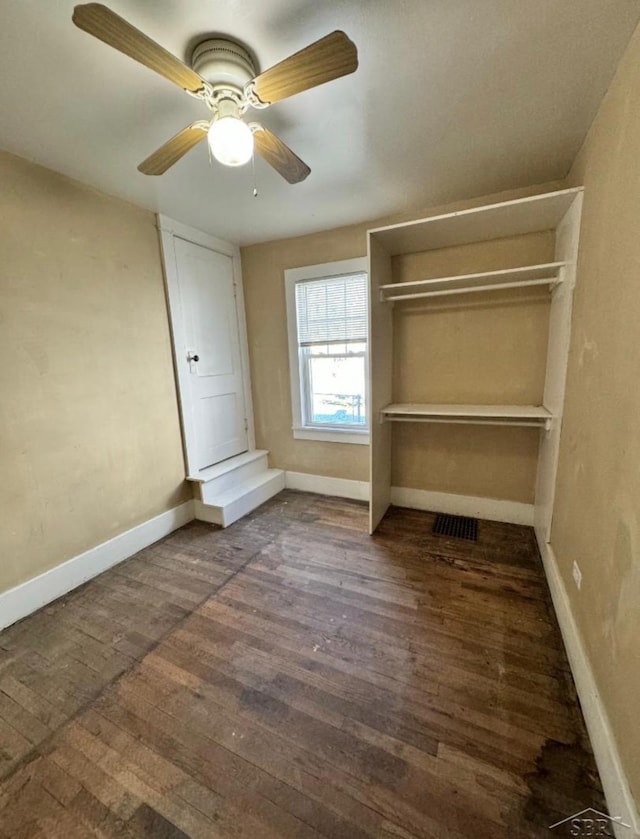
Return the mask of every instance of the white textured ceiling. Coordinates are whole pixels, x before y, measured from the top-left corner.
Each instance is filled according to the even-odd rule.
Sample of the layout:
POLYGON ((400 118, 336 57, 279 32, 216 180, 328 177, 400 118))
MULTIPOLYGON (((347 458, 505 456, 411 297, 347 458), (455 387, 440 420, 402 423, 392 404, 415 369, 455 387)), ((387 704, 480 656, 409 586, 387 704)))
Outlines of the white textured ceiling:
POLYGON ((259 198, 253 198, 251 165, 236 170, 209 164, 204 142, 161 178, 139 175, 136 164, 181 128, 207 112, 205 107, 153 73, 71 25, 73 0, 2 0, 0 12, 0 147, 126 199, 241 244, 299 234, 565 176, 577 152, 640 15, 640 0, 217 0, 107 0, 107 5, 185 61, 202 35, 232 35, 252 48, 262 70, 335 29, 344 29, 359 48, 360 67, 356 73, 273 106, 258 116, 312 167, 306 182, 290 187, 260 159, 255 162, 259 198))

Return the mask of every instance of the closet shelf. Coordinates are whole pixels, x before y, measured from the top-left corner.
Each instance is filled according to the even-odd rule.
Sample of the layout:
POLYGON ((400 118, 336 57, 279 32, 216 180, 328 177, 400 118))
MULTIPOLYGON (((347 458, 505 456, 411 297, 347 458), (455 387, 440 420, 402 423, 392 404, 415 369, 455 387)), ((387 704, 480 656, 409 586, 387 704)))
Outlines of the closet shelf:
POLYGON ((505 425, 513 426, 544 427, 549 430, 553 416, 547 409, 541 406, 505 405, 436 404, 404 403, 395 403, 387 406, 381 410, 381 421, 408 422, 428 422, 458 424, 505 425))
POLYGON ((557 229, 576 199, 582 192, 581 186, 555 192, 540 194, 491 205, 482 206, 370 230, 369 235, 375 239, 389 256, 413 253, 520 235, 557 229))
POLYGON ((384 302, 391 302, 431 297, 534 286, 548 285, 553 288, 562 281, 561 270, 564 266, 565 262, 552 262, 507 269, 399 283, 380 285, 380 299, 384 302))

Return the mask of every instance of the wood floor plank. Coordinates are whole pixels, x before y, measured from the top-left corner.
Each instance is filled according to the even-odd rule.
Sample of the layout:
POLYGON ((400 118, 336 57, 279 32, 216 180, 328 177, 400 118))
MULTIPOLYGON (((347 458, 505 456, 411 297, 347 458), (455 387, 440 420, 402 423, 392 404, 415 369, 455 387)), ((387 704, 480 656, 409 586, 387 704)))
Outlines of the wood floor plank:
POLYGON ((435 628, 425 637, 417 632, 409 631, 387 619, 365 613, 355 608, 342 607, 338 610, 325 598, 318 597, 306 591, 300 592, 295 599, 262 578, 254 583, 246 574, 240 584, 234 581, 228 585, 218 600, 234 608, 269 614, 295 615, 297 620, 303 620, 305 624, 357 640, 364 637, 376 646, 388 647, 393 653, 403 654, 408 650, 414 652, 417 659, 440 674, 446 669, 446 683, 452 685, 458 673, 468 687, 470 679, 480 685, 486 684, 495 685, 496 676, 506 688, 513 688, 513 694, 538 704, 543 709, 557 697, 557 679, 544 675, 531 674, 526 659, 502 651, 500 662, 494 663, 484 639, 464 640, 435 628))
POLYGON ((374 538, 366 533, 367 507, 360 503, 286 491, 225 531, 196 521, 0 634, 0 839, 113 837, 167 839, 517 839, 547 836, 547 826, 587 806, 604 809, 604 799, 580 713, 531 528, 480 521, 478 543, 433 536, 434 514, 391 508, 374 538))
MULTIPOLYGON (((256 835, 275 836, 259 819, 248 817, 252 812, 266 817, 264 821, 269 822, 269 814, 265 814, 265 807, 258 807, 255 797, 249 802, 249 795, 245 796, 244 807, 240 808, 238 802, 230 800, 200 784, 188 774, 141 743, 124 730, 96 712, 90 712, 83 717, 82 724, 119 754, 113 765, 117 771, 129 770, 159 789, 164 796, 172 796, 177 804, 197 810, 212 820, 212 825, 221 836, 252 836, 256 835)), ((281 810, 276 810, 279 822, 283 821, 281 810)), ((312 839, 313 831, 307 831, 305 835, 312 839)), ((302 835, 301 825, 296 831, 302 835)))
POLYGON ((190 712, 188 730, 180 723, 183 701, 190 701, 183 689, 164 691, 162 683, 151 683, 147 689, 138 681, 132 694, 124 685, 120 686, 119 703, 110 703, 101 709, 102 713, 135 736, 141 736, 159 753, 172 760, 203 784, 234 800, 239 795, 246 799, 250 793, 272 800, 287 812, 298 815, 301 809, 315 819, 330 820, 341 828, 335 835, 344 834, 355 838, 378 836, 379 819, 375 813, 335 788, 327 800, 328 809, 323 803, 327 788, 333 787, 333 781, 321 779, 317 759, 296 753, 296 760, 290 760, 277 741, 246 721, 229 718, 221 708, 211 715, 211 702, 204 708, 201 700, 190 712), (372 825, 371 832, 359 833, 357 824, 372 825), (348 818, 354 818, 346 831, 344 826, 348 818), (330 810, 334 810, 337 816, 329 817, 330 810))

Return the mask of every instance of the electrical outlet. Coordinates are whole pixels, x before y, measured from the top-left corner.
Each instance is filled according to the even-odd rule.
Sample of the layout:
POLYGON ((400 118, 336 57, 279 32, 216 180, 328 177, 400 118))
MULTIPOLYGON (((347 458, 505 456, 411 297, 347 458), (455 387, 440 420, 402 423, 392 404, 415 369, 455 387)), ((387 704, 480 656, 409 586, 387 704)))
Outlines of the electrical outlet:
POLYGON ((582 578, 582 574, 578 565, 575 560, 573 563, 572 575, 577 588, 580 590, 581 586, 582 578))

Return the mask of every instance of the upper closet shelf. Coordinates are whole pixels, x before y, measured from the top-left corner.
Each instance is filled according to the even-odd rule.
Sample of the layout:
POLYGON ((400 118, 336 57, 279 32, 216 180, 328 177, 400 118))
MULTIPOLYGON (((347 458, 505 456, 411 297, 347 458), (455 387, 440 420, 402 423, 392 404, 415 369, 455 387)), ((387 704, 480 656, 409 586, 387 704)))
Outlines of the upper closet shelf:
POLYGON ((541 406, 505 405, 436 404, 408 403, 395 403, 387 406, 381 410, 381 421, 387 420, 405 422, 430 422, 493 425, 528 426, 549 428, 553 417, 547 409, 541 406))
POLYGON ((430 297, 533 286, 547 285, 553 288, 562 281, 561 270, 565 263, 561 262, 549 263, 463 275, 389 284, 380 286, 380 297, 383 302, 390 302, 430 297))
POLYGON ((407 223, 398 224, 369 231, 389 255, 407 254, 543 231, 556 229, 578 195, 584 190, 578 187, 450 213, 407 223))

